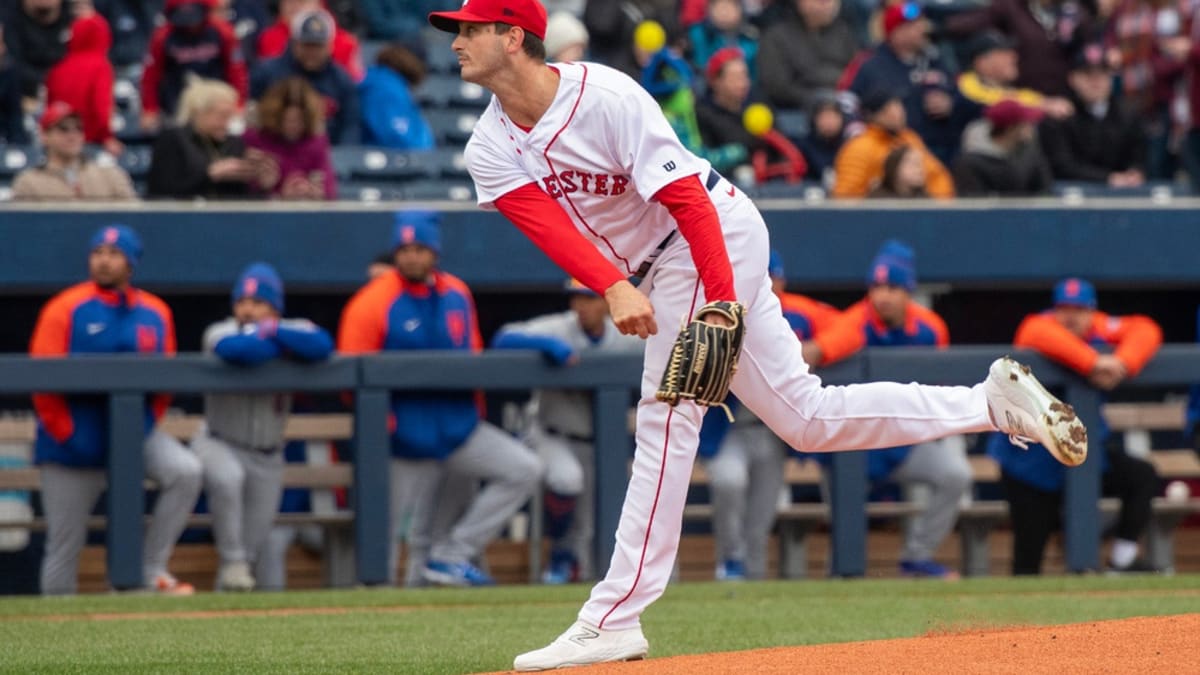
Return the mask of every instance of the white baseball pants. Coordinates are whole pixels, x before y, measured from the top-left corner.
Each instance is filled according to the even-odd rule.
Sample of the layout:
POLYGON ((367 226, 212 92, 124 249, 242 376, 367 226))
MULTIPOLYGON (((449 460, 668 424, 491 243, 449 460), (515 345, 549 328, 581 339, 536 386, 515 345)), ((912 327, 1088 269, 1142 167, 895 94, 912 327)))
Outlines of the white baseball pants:
MULTIPOLYGON (((728 183, 722 178, 711 193, 721 220, 739 301, 746 305, 746 334, 738 371, 732 383, 733 393, 786 443, 802 451, 844 451, 911 445, 950 435, 993 430, 983 387, 939 387, 914 384, 878 383, 823 387, 818 377, 810 373, 766 275, 770 244, 765 224, 750 200, 739 191, 726 197, 728 183)), ((706 300, 687 242, 678 237, 666 248, 642 284, 654 308, 660 332, 647 340, 636 434, 637 450, 616 536, 616 546, 607 575, 594 588, 578 617, 603 629, 626 629, 638 626, 641 612, 665 591, 678 549, 684 504, 705 408, 686 402, 672 408, 654 398, 681 321, 689 319, 706 300)))

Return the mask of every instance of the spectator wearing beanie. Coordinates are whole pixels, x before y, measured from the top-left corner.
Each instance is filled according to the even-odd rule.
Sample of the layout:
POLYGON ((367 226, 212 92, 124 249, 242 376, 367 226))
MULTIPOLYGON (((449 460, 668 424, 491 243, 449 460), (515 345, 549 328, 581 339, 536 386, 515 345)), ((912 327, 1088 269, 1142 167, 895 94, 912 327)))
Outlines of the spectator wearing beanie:
POLYGON ((394 44, 381 49, 377 56, 377 63, 369 68, 366 76, 358 88, 361 100, 363 144, 407 150, 432 150, 435 146, 434 135, 411 91, 424 80, 426 73, 425 65, 416 54, 400 44, 394 44))
POLYGON ((274 160, 278 168, 278 177, 274 185, 255 184, 273 196, 288 199, 336 199, 336 179, 332 165, 330 146, 325 133, 324 104, 319 94, 302 78, 291 77, 273 85, 260 100, 258 106, 258 127, 247 130, 243 138, 247 148, 257 148, 274 160))
POLYGON ((985 118, 968 126, 965 134, 963 151, 953 164, 953 176, 960 196, 1033 196, 1048 193, 1053 180, 1051 169, 1036 138, 1036 124, 1044 117, 1041 110, 1010 99, 998 102, 985 110, 985 118))
MULTIPOLYGON (((696 103, 696 118, 705 147, 717 147, 729 144, 736 144, 745 147, 747 154, 765 145, 746 130, 742 117, 749 98, 751 87, 748 65, 742 52, 737 47, 725 47, 713 54, 706 65, 705 74, 708 85, 706 96, 696 103)), ((715 167, 720 171, 732 170, 733 166, 715 167)))
POLYGON ((48 73, 46 81, 47 102, 51 104, 60 101, 67 103, 81 117, 85 142, 102 145, 112 154, 119 154, 122 146, 115 138, 109 125, 114 108, 113 95, 114 72, 107 55, 112 41, 109 25, 101 15, 92 13, 78 19, 72 24, 67 56, 48 73))
POLYGON ((155 32, 146 58, 141 87, 143 113, 142 128, 155 131, 160 125, 160 114, 174 115, 181 95, 191 77, 223 81, 232 86, 238 95, 239 102, 245 102, 247 87, 247 72, 240 45, 230 26, 213 13, 214 0, 167 0, 164 12, 167 22, 155 32))
POLYGON ((548 62, 566 62, 583 60, 587 53, 590 38, 587 29, 579 19, 567 12, 559 11, 550 15, 547 23, 545 45, 548 62))

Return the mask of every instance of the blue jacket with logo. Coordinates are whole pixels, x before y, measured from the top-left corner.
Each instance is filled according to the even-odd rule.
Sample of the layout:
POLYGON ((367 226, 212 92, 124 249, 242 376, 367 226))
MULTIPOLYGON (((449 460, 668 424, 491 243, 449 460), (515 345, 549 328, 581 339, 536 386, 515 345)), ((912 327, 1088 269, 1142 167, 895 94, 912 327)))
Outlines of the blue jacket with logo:
MULTIPOLYGON (((338 333, 338 348, 341 353, 356 354, 393 350, 457 350, 479 352, 483 346, 471 292, 460 279, 442 271, 434 272, 432 283, 411 283, 394 270, 375 278, 355 294, 343 312, 338 333)), ((396 392, 391 396, 391 416, 392 454, 398 458, 421 459, 444 459, 461 446, 478 424, 480 417, 479 399, 474 393, 396 392)))
MULTIPOLYGON (((172 315, 166 304, 155 295, 133 288, 122 291, 106 290, 89 281, 69 288, 54 296, 42 309, 31 340, 30 354, 35 357, 59 357, 90 354, 133 353, 175 354, 176 342, 172 315)), ((105 397, 93 395, 34 394, 33 402, 37 418, 36 463, 55 463, 77 467, 104 467, 107 461, 109 425, 105 397)), ((149 433, 165 410, 170 398, 165 395, 155 395, 146 402, 145 433, 149 433)))

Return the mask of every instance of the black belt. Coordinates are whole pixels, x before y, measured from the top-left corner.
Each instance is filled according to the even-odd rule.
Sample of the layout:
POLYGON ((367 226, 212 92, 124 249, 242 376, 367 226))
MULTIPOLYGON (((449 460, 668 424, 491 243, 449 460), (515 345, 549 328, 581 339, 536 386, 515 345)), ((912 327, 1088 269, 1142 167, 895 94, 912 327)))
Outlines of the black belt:
MULTIPOLYGON (((634 277, 640 279, 645 277, 654 263, 662 252, 673 240, 678 233, 678 230, 672 230, 659 244, 656 248, 641 264, 634 273, 634 277)), ((711 192, 723 177, 717 172, 710 168, 705 183, 707 190, 711 192)))
POLYGON ((544 431, 548 434, 561 437, 568 440, 587 443, 591 443, 595 440, 593 436, 586 436, 578 434, 569 433, 553 427, 547 427, 544 431))

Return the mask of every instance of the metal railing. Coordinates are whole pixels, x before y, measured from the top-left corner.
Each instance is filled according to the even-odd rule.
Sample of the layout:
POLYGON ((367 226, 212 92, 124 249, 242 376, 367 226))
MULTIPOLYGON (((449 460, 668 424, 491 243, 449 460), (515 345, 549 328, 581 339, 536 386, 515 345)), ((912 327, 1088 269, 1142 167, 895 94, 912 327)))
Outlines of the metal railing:
MULTIPOLYGON (((106 394, 108 398, 109 424, 107 561, 111 586, 118 589, 141 587, 142 520, 144 511, 143 396, 150 391, 181 393, 301 391, 354 393, 354 528, 357 580, 364 584, 385 584, 392 531, 388 514, 390 445, 387 430, 389 391, 516 390, 552 388, 589 390, 593 395, 596 451, 596 519, 595 559, 602 574, 611 556, 627 477, 629 438, 626 416, 631 394, 641 381, 640 357, 595 354, 570 367, 552 367, 539 354, 513 351, 471 355, 442 352, 403 352, 336 359, 311 366, 278 361, 252 369, 229 366, 209 356, 185 355, 169 358, 105 354, 64 359, 32 359, 22 356, 0 356, 0 395, 46 392, 106 394)), ((1014 350, 1006 346, 975 346, 938 350, 922 348, 868 350, 818 373, 827 385, 883 380, 969 386, 982 380, 992 359, 1014 350)), ((835 453, 831 472, 832 574, 839 576, 861 576, 866 570, 865 453, 835 453)), ((1079 571, 1099 568, 1100 449, 1096 433, 1089 436, 1089 460, 1067 474, 1065 493, 1066 560, 1068 569, 1079 571)), ((1079 377, 1035 355, 1020 352, 1046 386, 1061 392, 1089 428, 1098 428, 1102 396, 1079 377)), ((1200 381, 1200 345, 1167 345, 1129 386, 1181 386, 1200 381)))

